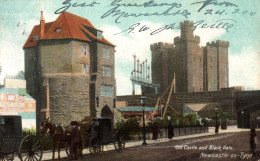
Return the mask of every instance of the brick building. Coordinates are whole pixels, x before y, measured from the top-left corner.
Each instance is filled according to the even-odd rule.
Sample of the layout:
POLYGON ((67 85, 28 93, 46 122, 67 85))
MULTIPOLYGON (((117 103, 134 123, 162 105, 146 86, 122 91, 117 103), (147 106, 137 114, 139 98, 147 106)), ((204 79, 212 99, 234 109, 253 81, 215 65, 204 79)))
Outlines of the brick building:
POLYGON ((6 76, 4 79, 4 85, 0 85, 0 115, 20 115, 22 118, 22 128, 29 128, 36 127, 36 102, 26 91, 26 82, 24 79, 23 72, 19 72, 17 75, 13 76, 6 76))
POLYGON ((229 86, 228 63, 228 52, 229 42, 217 40, 216 42, 207 43, 207 44, 204 48, 199 45, 200 41, 200 37, 193 34, 193 29, 194 23, 189 21, 185 21, 182 23, 180 23, 181 33, 180 37, 174 37, 174 44, 164 43, 161 42, 153 44, 150 47, 152 54, 152 82, 156 84, 160 84, 160 92, 164 92, 172 81, 175 73, 176 88, 176 92, 189 92, 212 91, 218 91, 222 88, 226 88, 229 86))
POLYGON ((42 119, 50 117, 50 120, 56 123, 66 124, 73 120, 79 120, 86 116, 112 116, 112 109, 114 105, 114 100, 116 96, 115 63, 115 52, 114 45, 105 39, 102 35, 102 31, 97 29, 86 19, 67 12, 62 12, 54 22, 45 23, 42 11, 41 14, 40 24, 34 26, 24 46, 25 62, 25 78, 27 82, 27 91, 37 102, 37 127, 39 127, 42 119))

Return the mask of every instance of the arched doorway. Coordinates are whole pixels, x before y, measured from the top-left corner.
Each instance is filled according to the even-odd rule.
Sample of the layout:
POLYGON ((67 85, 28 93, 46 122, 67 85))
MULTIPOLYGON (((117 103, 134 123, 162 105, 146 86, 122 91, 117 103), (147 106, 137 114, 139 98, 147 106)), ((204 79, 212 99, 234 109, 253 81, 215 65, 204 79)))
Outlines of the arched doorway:
POLYGON ((240 108, 237 112, 237 118, 238 128, 250 128, 254 127, 255 129, 257 125, 257 121, 256 119, 254 123, 253 121, 252 123, 251 117, 251 114, 257 111, 260 111, 260 103, 255 103, 255 104, 244 106, 240 107, 240 108), (253 122, 253 126, 252 125, 252 124, 253 122))
POLYGON ((109 107, 110 106, 106 105, 102 108, 101 113, 101 117, 111 117, 112 118, 113 117, 113 113, 109 107))

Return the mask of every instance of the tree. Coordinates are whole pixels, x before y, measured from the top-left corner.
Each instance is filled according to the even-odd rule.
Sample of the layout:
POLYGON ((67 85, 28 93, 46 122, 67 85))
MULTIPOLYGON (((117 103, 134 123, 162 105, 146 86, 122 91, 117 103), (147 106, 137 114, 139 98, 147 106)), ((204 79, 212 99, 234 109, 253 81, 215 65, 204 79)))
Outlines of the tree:
POLYGON ((127 139, 131 139, 131 136, 138 134, 138 133, 140 129, 139 123, 137 119, 135 118, 130 118, 130 119, 126 121, 122 120, 117 122, 116 125, 116 127, 119 131, 120 129, 121 134, 123 134, 124 138, 127 139))

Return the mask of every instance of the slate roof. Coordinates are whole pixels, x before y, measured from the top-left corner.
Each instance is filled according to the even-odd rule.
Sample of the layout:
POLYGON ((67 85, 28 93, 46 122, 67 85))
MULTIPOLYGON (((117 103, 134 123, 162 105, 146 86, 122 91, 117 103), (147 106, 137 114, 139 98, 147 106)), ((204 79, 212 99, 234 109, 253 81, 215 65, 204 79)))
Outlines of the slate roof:
POLYGON ((80 40, 88 41, 89 42, 91 41, 86 35, 90 36, 93 39, 97 41, 102 42, 106 44, 115 46, 103 37, 101 38, 103 39, 99 39, 84 27, 85 26, 89 27, 93 29, 97 30, 87 19, 70 13, 65 11, 63 11, 54 22, 45 23, 45 33, 44 37, 40 37, 40 24, 35 26, 34 27, 31 32, 23 48, 32 47, 36 46, 38 44, 39 40, 50 39, 61 39, 72 38, 80 40), (33 42, 33 38, 36 34, 38 36, 38 40, 33 42), (56 32, 57 27, 61 29, 61 32, 56 32))
MULTIPOLYGON (((129 106, 127 107, 118 107, 117 109, 122 112, 142 112, 142 107, 140 106, 129 106)), ((153 112, 155 108, 156 107, 146 107, 145 111, 148 112, 153 112)))
MULTIPOLYGON (((7 88, 6 88, 2 86, 0 86, 0 93, 11 94, 18 94, 19 95, 20 94, 20 90, 19 89, 7 88)), ((26 96, 25 94, 26 98, 27 99, 33 99, 26 91, 26 96)))

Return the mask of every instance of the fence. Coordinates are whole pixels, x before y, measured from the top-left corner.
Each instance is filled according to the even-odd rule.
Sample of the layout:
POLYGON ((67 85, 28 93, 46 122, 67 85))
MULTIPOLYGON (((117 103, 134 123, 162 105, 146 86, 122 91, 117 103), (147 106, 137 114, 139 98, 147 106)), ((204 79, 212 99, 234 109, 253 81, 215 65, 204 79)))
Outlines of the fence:
MULTIPOLYGON (((188 127, 174 127, 174 136, 181 136, 197 134, 202 133, 207 133, 208 131, 208 127, 206 126, 192 126, 188 127)), ((158 138, 167 138, 168 136, 168 129, 162 129, 158 130, 159 134, 158 132, 158 138)), ((152 139, 153 133, 151 132, 147 132, 146 134, 146 138, 148 139, 152 139)))

